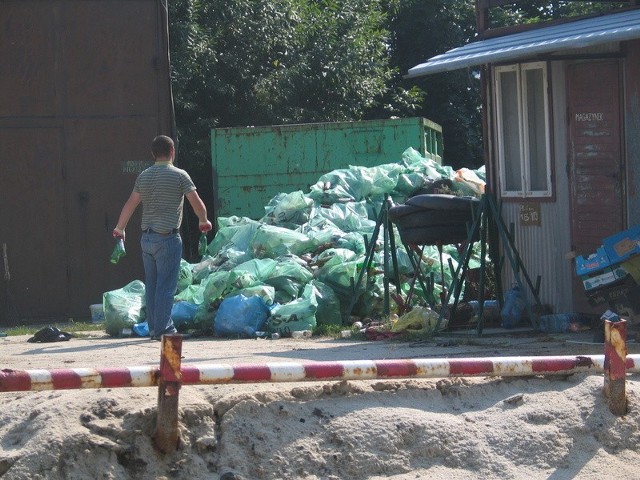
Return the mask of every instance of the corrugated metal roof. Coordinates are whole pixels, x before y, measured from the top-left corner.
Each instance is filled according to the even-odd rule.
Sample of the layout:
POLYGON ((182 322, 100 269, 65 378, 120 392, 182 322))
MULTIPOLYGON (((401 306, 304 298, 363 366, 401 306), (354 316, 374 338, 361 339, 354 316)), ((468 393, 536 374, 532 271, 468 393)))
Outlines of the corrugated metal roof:
POLYGON ((622 41, 640 38, 640 9, 637 9, 545 27, 475 42, 451 50, 445 53, 431 58, 426 62, 409 69, 405 79, 484 64, 518 59, 565 49, 588 47, 604 43, 622 41))

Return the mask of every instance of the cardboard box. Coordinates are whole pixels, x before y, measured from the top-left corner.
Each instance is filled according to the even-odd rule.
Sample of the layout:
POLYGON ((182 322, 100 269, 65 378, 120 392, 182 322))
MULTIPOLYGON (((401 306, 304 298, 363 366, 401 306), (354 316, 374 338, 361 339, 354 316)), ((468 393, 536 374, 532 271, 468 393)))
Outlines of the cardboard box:
POLYGON ((611 266, 611 262, 603 246, 597 249, 595 253, 591 254, 587 257, 581 256, 576 257, 576 273, 581 276, 603 271, 606 268, 611 266))
POLYGON ((625 279, 608 286, 592 290, 586 293, 587 299, 590 305, 596 307, 602 305, 604 310, 607 308, 628 319, 631 325, 636 325, 640 323, 640 287, 633 279, 631 275, 627 275, 625 279))
POLYGON ((620 280, 625 279, 628 274, 624 268, 619 266, 617 267, 608 267, 596 273, 587 275, 582 275, 581 277, 585 291, 589 291, 610 285, 620 280))
POLYGON ((627 303, 633 307, 633 303, 629 301, 630 297, 634 297, 633 292, 640 288, 633 280, 631 276, 627 276, 625 280, 600 288, 586 292, 587 300, 591 306, 596 306, 606 304, 610 305, 623 303, 627 303))
POLYGON ((640 224, 629 229, 608 237, 603 240, 603 246, 606 254, 609 258, 611 264, 617 264, 627 260, 631 257, 640 253, 640 224))

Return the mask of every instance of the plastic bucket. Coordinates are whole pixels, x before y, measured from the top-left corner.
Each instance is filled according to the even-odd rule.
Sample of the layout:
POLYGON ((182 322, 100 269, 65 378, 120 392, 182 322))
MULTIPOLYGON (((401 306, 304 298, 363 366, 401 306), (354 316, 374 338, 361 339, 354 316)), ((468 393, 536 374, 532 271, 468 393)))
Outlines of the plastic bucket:
POLYGON ((105 321, 103 305, 101 304, 94 304, 89 306, 91 317, 91 319, 93 323, 100 323, 105 321))

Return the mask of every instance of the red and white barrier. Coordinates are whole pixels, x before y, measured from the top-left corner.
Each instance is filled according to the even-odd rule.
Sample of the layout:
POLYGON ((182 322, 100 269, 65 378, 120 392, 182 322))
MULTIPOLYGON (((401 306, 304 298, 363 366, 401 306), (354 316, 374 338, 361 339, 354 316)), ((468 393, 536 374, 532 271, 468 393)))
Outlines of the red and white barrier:
MULTIPOLYGON (((545 356, 442 359, 378 360, 319 362, 298 363, 292 362, 257 364, 243 364, 181 365, 179 379, 182 385, 278 382, 385 379, 392 378, 433 378, 487 376, 529 376, 579 373, 583 372, 604 373, 604 355, 587 356, 545 356)), ((158 385, 160 368, 151 366, 94 369, 82 368, 47 370, 19 370, 3 369, 0 373, 0 392, 97 388, 136 387, 150 387, 158 385)), ((640 355, 627 355, 625 363, 627 373, 640 373, 640 355)))

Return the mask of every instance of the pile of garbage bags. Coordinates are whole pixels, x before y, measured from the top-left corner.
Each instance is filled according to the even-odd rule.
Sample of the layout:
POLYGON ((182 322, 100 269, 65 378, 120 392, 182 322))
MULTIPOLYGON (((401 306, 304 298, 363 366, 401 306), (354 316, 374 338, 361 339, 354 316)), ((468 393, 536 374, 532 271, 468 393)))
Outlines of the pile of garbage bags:
MULTIPOLYGON (((236 216, 219 218, 216 233, 200 262, 194 264, 182 261, 172 317, 179 331, 191 330, 221 336, 253 336, 258 332, 275 333, 286 336, 295 331, 313 330, 318 324, 350 325, 354 318, 380 318, 382 314, 384 287, 381 266, 384 261, 383 235, 378 235, 370 268, 365 268, 367 246, 373 235, 379 213, 387 196, 393 204, 401 203, 418 192, 423 193, 433 185, 445 186, 454 195, 480 197, 484 190, 485 168, 455 170, 424 157, 412 147, 404 152, 400 161, 373 167, 352 166, 326 173, 305 193, 298 191, 277 194, 265 207, 265 215, 259 220, 236 216), (365 281, 356 282, 360 274, 365 281)), ((137 280, 117 290, 104 293, 105 330, 112 336, 144 320, 144 284, 137 280)), ((456 269, 460 255, 455 245, 444 246, 442 257, 444 268, 440 269, 440 255, 436 247, 426 245, 423 254, 423 273, 433 276, 436 299, 442 286, 452 282, 449 261, 456 269)), ((407 294, 414 267, 397 232, 393 229, 402 293, 407 294)), ((424 303, 424 293, 416 281, 413 302, 424 303)), ((479 264, 479 247, 470 265, 479 264)))

